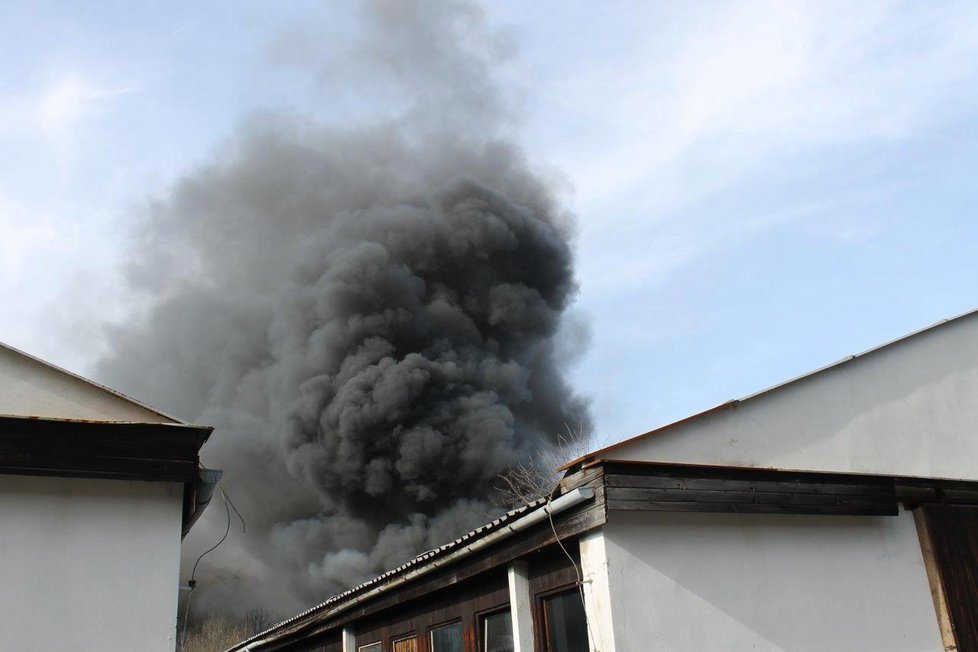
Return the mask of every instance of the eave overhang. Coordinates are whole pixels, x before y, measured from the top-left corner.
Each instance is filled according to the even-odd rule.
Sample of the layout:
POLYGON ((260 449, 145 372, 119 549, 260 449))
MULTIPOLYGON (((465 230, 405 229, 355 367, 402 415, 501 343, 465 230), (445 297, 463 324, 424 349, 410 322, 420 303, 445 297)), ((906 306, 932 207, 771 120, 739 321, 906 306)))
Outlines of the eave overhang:
POLYGON ((199 450, 213 431, 211 427, 179 423, 152 423, 76 420, 0 415, 0 474, 139 481, 178 482, 184 485, 183 534, 187 532, 208 501, 216 479, 199 465, 199 450))

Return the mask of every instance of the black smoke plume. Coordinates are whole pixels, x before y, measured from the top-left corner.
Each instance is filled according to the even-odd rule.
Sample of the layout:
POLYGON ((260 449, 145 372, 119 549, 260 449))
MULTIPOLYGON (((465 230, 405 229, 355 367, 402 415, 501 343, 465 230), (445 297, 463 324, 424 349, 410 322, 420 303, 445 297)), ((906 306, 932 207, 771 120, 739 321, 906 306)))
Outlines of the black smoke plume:
MULTIPOLYGON (((153 297, 145 312, 117 330, 100 374, 105 381, 195 422, 217 426, 203 461, 226 472, 225 486, 248 521, 248 532, 208 558, 202 580, 211 603, 246 608, 257 602, 283 613, 308 605, 481 523, 490 514, 497 473, 528 458, 570 424, 587 420, 586 407, 565 382, 555 345, 563 314, 575 294, 568 220, 547 183, 506 135, 507 111, 490 73, 509 48, 486 30, 477 8, 464 4, 397 1, 367 4, 359 40, 343 60, 365 80, 384 80, 402 93, 398 115, 370 124, 338 125, 270 114, 250 119, 212 161, 181 180, 168 196, 152 204, 130 267, 133 287, 153 297)), ((190 560, 223 529, 224 510, 212 508, 184 551, 190 560)))

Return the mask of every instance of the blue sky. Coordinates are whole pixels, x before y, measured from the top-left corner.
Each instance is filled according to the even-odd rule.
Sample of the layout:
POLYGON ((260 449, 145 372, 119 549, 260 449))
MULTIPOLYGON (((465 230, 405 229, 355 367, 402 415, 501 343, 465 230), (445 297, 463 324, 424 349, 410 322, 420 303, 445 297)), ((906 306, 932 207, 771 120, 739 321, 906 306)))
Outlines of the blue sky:
MULTIPOLYGON (((573 384, 592 399, 600 440, 613 441, 750 392, 977 306, 978 183, 978 10, 973 3, 710 2, 694 3, 513 1, 485 5, 490 24, 505 31, 518 54, 496 72, 519 110, 518 137, 535 163, 552 175, 578 220, 577 246, 581 292, 573 312, 591 335, 572 372, 573 384)), ((72 3, 34 2, 0 7, 0 288, 4 296, 0 339, 84 374, 105 342, 105 325, 124 319, 139 303, 126 293, 120 269, 130 232, 153 197, 163 196, 174 180, 203 162, 254 110, 290 111, 329 121, 367 120, 385 110, 377 99, 350 97, 328 86, 301 57, 328 57, 332 46, 348 37, 351 3, 170 3, 153 7, 120 2, 72 3)))

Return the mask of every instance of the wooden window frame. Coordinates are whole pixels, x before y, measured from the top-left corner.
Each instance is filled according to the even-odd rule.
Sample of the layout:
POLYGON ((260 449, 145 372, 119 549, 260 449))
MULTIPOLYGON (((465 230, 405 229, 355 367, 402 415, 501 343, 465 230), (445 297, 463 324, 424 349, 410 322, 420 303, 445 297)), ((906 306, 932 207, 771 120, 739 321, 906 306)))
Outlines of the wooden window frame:
POLYGON ((395 652, 395 647, 397 643, 413 639, 416 642, 415 647, 416 651, 420 652, 421 647, 418 643, 420 637, 416 630, 411 630, 411 631, 389 637, 390 651, 395 652))
POLYGON ((581 591, 581 586, 575 583, 565 584, 559 587, 537 593, 534 597, 534 625, 536 632, 536 649, 542 652, 552 652, 551 642, 549 640, 549 631, 545 604, 546 600, 561 594, 575 592, 580 596, 583 602, 584 597, 581 591))

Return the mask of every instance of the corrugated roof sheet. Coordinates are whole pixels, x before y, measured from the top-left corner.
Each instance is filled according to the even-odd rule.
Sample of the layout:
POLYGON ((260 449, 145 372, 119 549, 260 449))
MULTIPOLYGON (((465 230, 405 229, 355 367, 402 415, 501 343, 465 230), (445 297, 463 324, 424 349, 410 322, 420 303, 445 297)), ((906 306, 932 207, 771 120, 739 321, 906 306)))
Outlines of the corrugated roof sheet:
POLYGON ((267 636, 278 630, 321 611, 338 606, 344 602, 399 576, 410 570, 441 558, 461 547, 482 538, 499 529, 517 518, 545 505, 548 499, 542 498, 507 512, 501 516, 461 536, 453 541, 423 553, 393 569, 355 586, 344 592, 331 597, 319 604, 275 625, 234 646, 228 650, 241 650, 249 644, 267 636))

